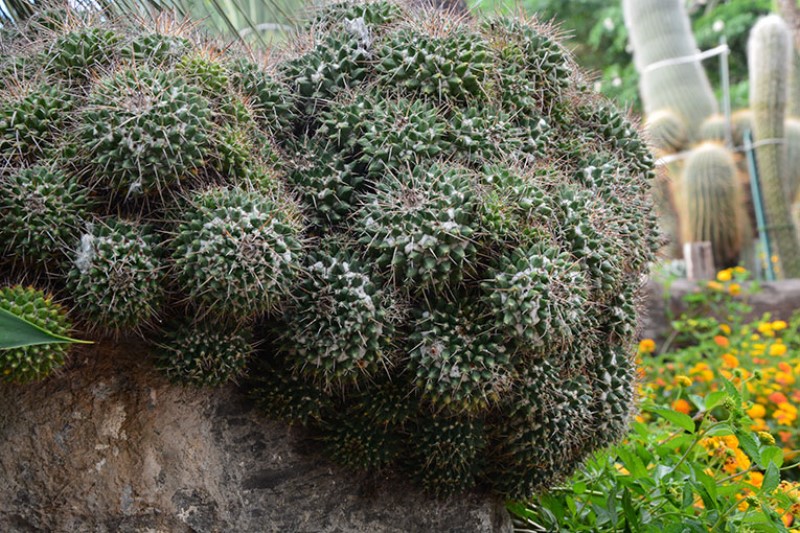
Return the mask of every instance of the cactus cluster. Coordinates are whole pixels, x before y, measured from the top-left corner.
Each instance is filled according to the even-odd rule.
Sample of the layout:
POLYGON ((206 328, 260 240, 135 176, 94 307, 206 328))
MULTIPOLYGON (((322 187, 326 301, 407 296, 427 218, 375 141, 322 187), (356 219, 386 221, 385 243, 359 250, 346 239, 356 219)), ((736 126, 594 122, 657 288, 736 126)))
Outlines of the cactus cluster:
POLYGON ((639 279, 659 246, 648 194, 654 164, 635 126, 592 92, 548 29, 530 21, 501 18, 478 21, 383 0, 323 6, 272 69, 230 46, 221 51, 173 25, 158 29, 82 19, 40 28, 36 43, 8 44, 2 63, 25 62, 24 80, 3 79, 0 113, 0 206, 0 233, 9 243, 0 267, 11 276, 20 266, 61 291, 82 327, 117 337, 140 333, 153 341, 154 360, 170 379, 196 385, 217 385, 246 375, 255 404, 272 416, 308 426, 334 461, 359 469, 398 468, 437 495, 483 487, 516 498, 550 485, 598 447, 621 437, 635 402, 631 344, 639 279))

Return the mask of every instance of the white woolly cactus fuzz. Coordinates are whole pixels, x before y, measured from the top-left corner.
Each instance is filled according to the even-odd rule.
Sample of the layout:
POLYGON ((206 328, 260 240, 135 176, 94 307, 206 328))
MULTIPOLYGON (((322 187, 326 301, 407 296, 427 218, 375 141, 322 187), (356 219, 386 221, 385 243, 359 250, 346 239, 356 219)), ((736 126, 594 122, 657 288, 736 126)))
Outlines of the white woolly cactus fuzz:
POLYGON ((129 330, 136 331, 147 325, 155 318, 163 300, 162 267, 157 246, 152 236, 136 222, 117 219, 108 219, 91 222, 76 244, 72 256, 71 267, 66 276, 67 289, 75 306, 93 327, 118 332, 129 330))
POLYGON ((181 215, 180 227, 172 242, 174 269, 178 284, 183 294, 209 313, 224 316, 234 320, 243 320, 258 314, 272 311, 281 299, 290 293, 301 259, 302 242, 299 233, 300 227, 290 204, 279 203, 262 193, 238 188, 213 188, 196 194, 181 215))

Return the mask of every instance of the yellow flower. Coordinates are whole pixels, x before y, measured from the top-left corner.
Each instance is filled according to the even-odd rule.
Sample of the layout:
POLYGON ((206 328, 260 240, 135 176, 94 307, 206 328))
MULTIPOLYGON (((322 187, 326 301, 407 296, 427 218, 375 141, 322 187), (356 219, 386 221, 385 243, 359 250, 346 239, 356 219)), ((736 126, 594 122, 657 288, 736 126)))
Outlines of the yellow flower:
POLYGON ((750 472, 749 477, 749 483, 754 487, 758 488, 762 487, 764 475, 760 472, 750 472))
POLYGON ((639 353, 651 353, 655 351, 656 347, 655 341, 651 339, 643 339, 639 344, 639 353))
POLYGON ((770 346, 769 353, 770 356, 783 356, 787 350, 787 346, 781 343, 776 343, 770 346))
POLYGON ((775 438, 769 433, 765 431, 759 431, 757 434, 760 440, 763 442, 767 443, 769 445, 774 445, 775 443, 775 438))
POLYGON ((710 281, 706 284, 708 288, 716 291, 723 291, 725 287, 721 284, 715 281, 710 281))
POLYGON ((727 269, 719 272, 718 272, 716 277, 718 281, 723 282, 727 282, 731 280, 732 278, 732 269, 727 269))
POLYGON ((688 387, 692 385, 692 379, 685 375, 679 375, 677 376, 676 376, 675 380, 677 384, 684 387, 688 387))
POLYGON ((729 293, 733 296, 737 296, 742 293, 741 292, 741 286, 737 283, 731 283, 728 289, 729 293))
POLYGON ((729 325, 725 324, 720 324, 719 328, 724 334, 729 335, 731 334, 731 329, 729 325))
POLYGON ((738 274, 743 274, 747 273, 747 269, 743 268, 745 267, 738 266, 733 268, 733 271, 738 274))
POLYGON ((737 358, 730 353, 722 354, 723 367, 728 368, 734 369, 739 366, 739 362, 737 358))
POLYGON ((773 330, 778 331, 788 328, 787 322, 780 320, 772 322, 772 326, 773 330))
POLYGON ((763 405, 758 404, 754 404, 751 408, 747 410, 748 416, 754 419, 763 418, 766 414, 766 410, 763 405))

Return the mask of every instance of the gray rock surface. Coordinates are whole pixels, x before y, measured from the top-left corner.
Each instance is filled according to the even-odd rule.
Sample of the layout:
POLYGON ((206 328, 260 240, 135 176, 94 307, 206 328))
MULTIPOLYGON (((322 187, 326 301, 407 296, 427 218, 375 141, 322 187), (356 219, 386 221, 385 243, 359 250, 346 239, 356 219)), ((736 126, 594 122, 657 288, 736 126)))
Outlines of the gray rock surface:
MULTIPOLYGON (((669 335, 671 329, 670 321, 680 316, 687 309, 683 299, 686 295, 698 290, 696 283, 685 280, 678 280, 671 284, 667 292, 661 284, 650 281, 645 289, 645 300, 642 306, 642 314, 640 324, 640 337, 654 339, 660 345, 669 335)), ((780 281, 760 283, 760 291, 751 295, 744 295, 739 297, 753 307, 753 311, 747 319, 752 320, 760 318, 764 313, 771 312, 773 320, 781 319, 788 320, 795 311, 800 310, 800 280, 793 279, 780 281)))
POLYGON ((262 419, 233 387, 210 391, 172 386, 155 373, 142 345, 119 346, 102 344, 79 350, 68 369, 42 383, 23 386, 0 384, 0 532, 260 532, 510 532, 512 523, 501 502, 477 496, 435 501, 413 489, 404 480, 373 475, 353 475, 318 457, 301 430, 262 419))

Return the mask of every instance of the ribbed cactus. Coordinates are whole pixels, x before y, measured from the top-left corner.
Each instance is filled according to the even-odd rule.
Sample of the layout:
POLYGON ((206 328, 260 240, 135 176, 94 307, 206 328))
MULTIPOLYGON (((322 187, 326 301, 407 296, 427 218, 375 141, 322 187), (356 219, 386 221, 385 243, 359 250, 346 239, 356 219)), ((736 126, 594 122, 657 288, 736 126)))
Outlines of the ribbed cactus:
POLYGON ((786 170, 787 174, 786 178, 789 183, 789 201, 797 201, 798 190, 800 189, 800 118, 787 118, 784 124, 787 153, 787 163, 786 170))
POLYGON ((724 142, 726 138, 726 134, 727 124, 724 116, 719 114, 710 115, 701 125, 700 130, 700 139, 707 141, 724 142))
POLYGON ((744 146, 744 135, 747 130, 753 131, 753 112, 749 109, 743 109, 737 111, 732 114, 732 133, 734 146, 739 147, 744 146))
POLYGON ((748 47, 748 62, 750 77, 750 105, 753 115, 754 138, 757 145, 756 154, 771 247, 771 251, 778 256, 780 274, 789 277, 800 277, 800 246, 795 234, 790 213, 791 199, 787 168, 787 150, 783 140, 785 132, 785 117, 788 95, 788 83, 792 50, 791 32, 785 22, 777 14, 760 19, 751 31, 748 47))
POLYGON ((175 25, 164 31, 131 23, 83 22, 43 30, 0 62, 0 72, 15 72, 8 64, 27 64, 23 81, 12 75, 0 77, 0 179, 13 204, 0 236, 20 245, 3 249, 12 259, 0 265, 4 277, 25 256, 53 251, 24 221, 34 219, 25 197, 38 181, 59 183, 40 192, 58 196, 32 225, 39 230, 63 221, 64 261, 48 260, 80 325, 122 337, 139 333, 153 340, 154 359, 170 379, 211 386, 241 375, 247 364, 251 396, 265 414, 309 426, 331 458, 353 469, 395 468, 434 494, 446 495, 481 487, 509 497, 524 497, 557 481, 598 448, 623 436, 635 392, 631 353, 638 282, 659 246, 648 193, 654 173, 652 156, 633 123, 590 89, 550 30, 534 22, 500 18, 474 20, 389 0, 358 0, 320 8, 307 32, 292 41, 271 70, 234 47, 211 46, 175 25), (52 49, 59 60, 36 63, 52 49), (94 43, 111 42, 100 55, 94 43))
POLYGON ((679 152, 688 144, 688 133, 686 124, 682 118, 670 110, 662 109, 646 116, 645 129, 648 138, 652 145, 658 150, 664 153, 674 153, 679 152))
POLYGON ((740 217, 744 216, 740 187, 737 178, 736 166, 731 152, 720 144, 706 143, 694 149, 686 163, 682 178, 682 223, 683 241, 688 242, 711 241, 715 267, 724 268, 736 265, 742 244, 741 225, 740 217))
POLYGON ((629 32, 636 67, 640 74, 640 91, 647 116, 665 109, 673 111, 686 123, 689 141, 697 141, 700 137, 700 126, 706 118, 717 112, 717 104, 708 79, 699 60, 674 64, 653 69, 648 68, 657 62, 694 55, 699 51, 692 33, 689 19, 682 0, 623 0, 623 7, 625 22, 629 32))

